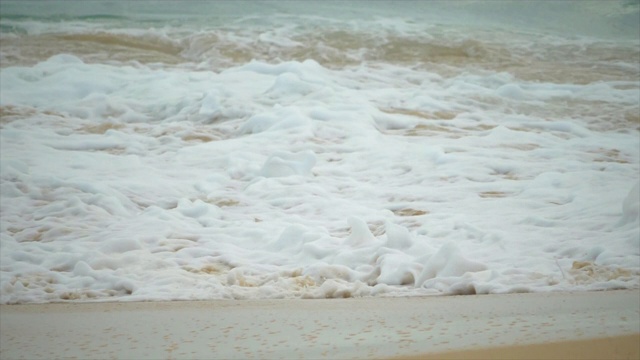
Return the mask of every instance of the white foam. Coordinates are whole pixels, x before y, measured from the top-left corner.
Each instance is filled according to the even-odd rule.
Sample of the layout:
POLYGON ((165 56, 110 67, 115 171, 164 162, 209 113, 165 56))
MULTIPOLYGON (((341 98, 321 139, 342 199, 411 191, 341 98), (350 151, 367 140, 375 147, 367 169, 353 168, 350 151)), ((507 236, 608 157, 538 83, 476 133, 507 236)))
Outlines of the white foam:
MULTIPOLYGON (((36 301, 318 297, 486 293, 637 288, 640 271, 638 212, 638 179, 640 148, 634 115, 638 108, 637 67, 617 65, 638 47, 623 42, 547 36, 544 41, 523 34, 484 29, 477 34, 453 28, 414 24, 403 18, 362 19, 345 22, 314 17, 308 28, 286 16, 274 20, 250 18, 220 28, 102 29, 101 36, 167 36, 169 43, 188 46, 181 64, 141 63, 62 53, 33 65, 3 67, 0 71, 2 126, 0 130, 1 299, 3 303, 36 301), (547 61, 571 69, 555 51, 584 47, 582 62, 593 66, 586 80, 581 72, 549 79, 547 61), (550 42, 532 59, 527 72, 495 65, 505 52, 517 63, 535 42, 550 42), (605 47, 616 64, 612 67, 598 67, 605 47), (391 45, 430 50, 412 57, 391 45), (226 63, 216 63, 215 51, 230 51, 226 63), (238 54, 221 45, 238 37, 238 54), (349 56, 328 61, 342 45, 349 56), (364 46, 361 50, 346 46, 351 40, 364 46), (415 40, 428 30, 428 43, 415 40), (242 54, 257 39, 253 53, 242 54), (370 34, 361 30, 379 24, 370 34)), ((57 30, 84 35, 88 30, 60 25, 57 30)))
POLYGON ((311 170, 316 162, 316 157, 313 151, 307 150, 307 151, 298 153, 278 152, 270 156, 265 163, 260 172, 261 175, 267 177, 279 177, 295 175, 300 175, 307 176, 311 174, 311 170))
POLYGON ((629 192, 625 198, 622 205, 622 217, 620 221, 620 225, 625 225, 625 224, 638 222, 640 215, 640 182, 638 182, 629 192))

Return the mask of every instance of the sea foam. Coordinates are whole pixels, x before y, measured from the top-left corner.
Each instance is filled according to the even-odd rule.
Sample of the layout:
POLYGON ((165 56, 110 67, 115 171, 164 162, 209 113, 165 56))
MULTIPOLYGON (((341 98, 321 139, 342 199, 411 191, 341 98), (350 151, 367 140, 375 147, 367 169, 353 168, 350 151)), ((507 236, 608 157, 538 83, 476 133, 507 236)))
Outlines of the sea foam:
POLYGON ((72 19, 55 23, 48 18, 3 18, 0 114, 1 302, 105 301, 393 296, 638 288, 640 276, 638 200, 640 145, 638 138, 638 44, 623 38, 564 36, 533 29, 494 28, 481 21, 472 31, 459 23, 414 22, 409 11, 395 17, 383 16, 383 5, 362 17, 326 17, 327 7, 315 15, 223 18, 211 23, 179 19, 160 28, 124 17, 72 19))

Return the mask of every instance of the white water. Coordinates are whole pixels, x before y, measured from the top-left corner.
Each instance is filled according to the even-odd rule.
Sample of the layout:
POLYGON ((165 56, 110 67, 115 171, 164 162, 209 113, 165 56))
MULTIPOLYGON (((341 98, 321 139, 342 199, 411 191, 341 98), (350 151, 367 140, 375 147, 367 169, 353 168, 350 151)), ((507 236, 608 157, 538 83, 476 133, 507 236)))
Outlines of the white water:
POLYGON ((640 276, 639 183, 640 41, 636 32, 638 8, 632 1, 605 7, 600 2, 512 3, 503 8, 480 2, 430 3, 370 3, 218 2, 183 7, 170 2, 148 4, 49 2, 46 8, 2 1, 0 60, 0 172, 1 218, 0 287, 2 303, 72 300, 149 300, 239 298, 330 297, 477 293, 638 288, 640 276))

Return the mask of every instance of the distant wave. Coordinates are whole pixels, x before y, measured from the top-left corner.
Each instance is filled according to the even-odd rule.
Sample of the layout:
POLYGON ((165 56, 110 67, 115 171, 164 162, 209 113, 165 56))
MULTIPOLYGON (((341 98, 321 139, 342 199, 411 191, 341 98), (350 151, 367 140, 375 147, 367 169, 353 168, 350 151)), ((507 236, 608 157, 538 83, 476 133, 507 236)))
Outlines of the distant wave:
POLYGON ((102 14, 84 15, 78 16, 57 14, 53 15, 44 15, 22 14, 1 14, 0 19, 11 20, 26 20, 49 21, 57 22, 58 21, 62 21, 83 20, 87 21, 94 20, 129 20, 130 18, 126 16, 117 15, 111 14, 102 14))

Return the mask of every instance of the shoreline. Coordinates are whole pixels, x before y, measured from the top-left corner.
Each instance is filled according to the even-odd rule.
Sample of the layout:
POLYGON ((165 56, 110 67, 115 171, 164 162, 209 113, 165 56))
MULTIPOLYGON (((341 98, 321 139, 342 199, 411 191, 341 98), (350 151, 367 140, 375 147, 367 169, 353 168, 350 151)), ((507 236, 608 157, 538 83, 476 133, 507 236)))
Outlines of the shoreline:
POLYGON ((637 358, 640 333, 640 290, 616 290, 616 291, 387 298, 364 298, 308 300, 216 300, 212 301, 53 303, 45 304, 0 305, 0 359, 86 358, 191 359, 222 359, 275 358, 323 359, 371 358, 408 359, 501 358, 524 359, 533 352, 537 358, 590 358, 584 356, 608 354, 613 358, 637 358))

